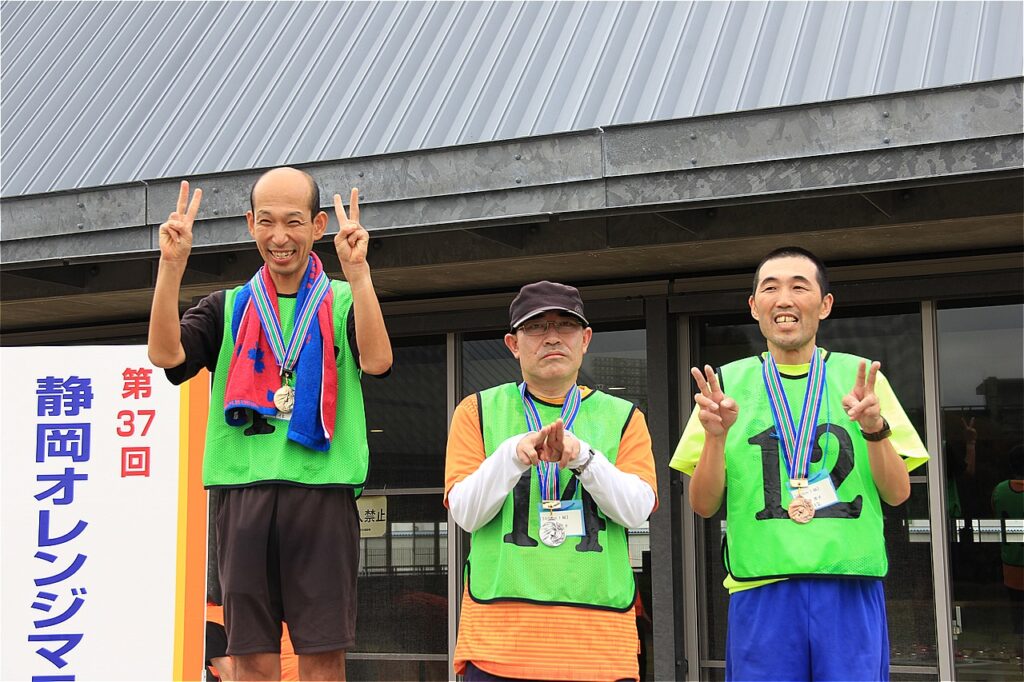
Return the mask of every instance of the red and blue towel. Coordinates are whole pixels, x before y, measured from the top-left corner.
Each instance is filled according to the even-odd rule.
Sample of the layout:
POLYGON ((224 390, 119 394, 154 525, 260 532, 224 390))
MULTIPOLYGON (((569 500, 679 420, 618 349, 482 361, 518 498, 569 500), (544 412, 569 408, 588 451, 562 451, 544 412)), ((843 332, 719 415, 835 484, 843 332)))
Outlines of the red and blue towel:
MULTIPOLYGON (((224 410, 227 423, 232 426, 245 426, 249 423, 248 409, 273 418, 278 412, 273 400, 274 393, 283 385, 280 370, 260 321, 252 290, 254 278, 261 277, 275 312, 279 316, 276 288, 265 264, 240 291, 234 301, 231 332, 235 342, 227 379, 224 410)), ((300 350, 294 376, 295 403, 288 426, 288 439, 317 451, 328 451, 335 426, 338 380, 334 351, 334 331, 332 311, 333 294, 329 289, 317 311, 316 324, 311 324, 300 350)), ((316 254, 311 253, 309 263, 297 293, 296 311, 302 310, 306 298, 323 272, 323 266, 316 254)))

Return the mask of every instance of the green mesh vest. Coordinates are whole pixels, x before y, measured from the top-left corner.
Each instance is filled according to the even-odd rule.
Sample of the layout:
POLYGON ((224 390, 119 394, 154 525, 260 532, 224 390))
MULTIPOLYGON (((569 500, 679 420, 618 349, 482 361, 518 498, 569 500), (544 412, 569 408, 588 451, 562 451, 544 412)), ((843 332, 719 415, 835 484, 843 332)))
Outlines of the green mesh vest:
MULTIPOLYGON (((853 384, 861 357, 829 352, 826 356, 826 398, 821 408, 810 467, 811 476, 823 469, 829 472, 840 502, 816 511, 810 523, 803 525, 791 521, 786 511, 791 499, 784 483, 789 480, 763 382, 761 357, 751 357, 721 367, 722 390, 739 404, 738 421, 729 429, 725 449, 727 477, 727 519, 726 568, 737 581, 804 575, 882 577, 888 572, 880 500, 872 477, 866 444, 856 423, 849 420, 840 402, 853 384)), ((782 376, 782 381, 795 422, 800 419, 807 378, 806 374, 799 377, 782 376)))
MULTIPOLYGON (((569 470, 561 470, 559 484, 562 499, 583 499, 586 535, 570 537, 559 547, 549 547, 539 541, 537 509, 541 499, 536 468, 532 467, 521 479, 495 518, 472 534, 471 549, 466 568, 470 597, 479 602, 510 600, 601 608, 625 611, 633 606, 636 590, 628 553, 626 529, 605 516, 569 470)), ((634 408, 629 402, 594 390, 583 399, 573 429, 575 434, 615 463, 622 434, 634 408)), ((509 383, 478 393, 485 451, 489 457, 504 440, 526 431, 525 415, 517 384, 509 383)), ((542 422, 548 424, 560 417, 560 408, 537 402, 542 422)))
POLYGON ((1024 493, 1018 492, 1011 487, 1009 480, 1005 480, 995 486, 992 495, 992 505, 997 517, 1002 521, 1002 534, 1001 551, 1002 563, 1014 566, 1024 566, 1024 544, 1007 540, 1005 525, 1006 520, 1024 518, 1024 493))
MULTIPOLYGON (((346 331, 346 322, 352 299, 350 287, 346 282, 332 281, 334 336, 334 345, 338 348, 337 359, 339 392, 336 409, 336 424, 329 451, 314 451, 287 439, 287 422, 252 414, 256 418, 244 426, 230 426, 226 423, 223 408, 226 384, 234 343, 231 333, 234 301, 241 287, 226 291, 224 332, 212 384, 203 467, 204 486, 241 486, 262 482, 284 482, 305 485, 342 485, 360 488, 365 483, 368 466, 368 450, 363 400, 360 383, 361 373, 353 358, 346 331)), ((295 309, 295 298, 280 297, 278 301, 285 338, 291 333, 295 309)))

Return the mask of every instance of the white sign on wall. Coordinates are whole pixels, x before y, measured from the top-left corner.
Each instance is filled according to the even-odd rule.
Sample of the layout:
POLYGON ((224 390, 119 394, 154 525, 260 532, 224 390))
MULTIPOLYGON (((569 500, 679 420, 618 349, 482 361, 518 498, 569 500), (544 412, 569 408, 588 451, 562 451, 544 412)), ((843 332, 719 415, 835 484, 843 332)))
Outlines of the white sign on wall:
POLYGON ((388 525, 387 514, 387 496, 367 496, 363 495, 357 501, 357 506, 360 522, 360 538, 371 538, 382 537, 386 534, 388 525))
POLYGON ((56 680, 172 679, 174 670, 176 594, 178 580, 180 391, 149 363, 144 346, 0 348, 0 450, 0 493, 2 562, 0 670, 1 679, 30 679, 35 676, 56 680))

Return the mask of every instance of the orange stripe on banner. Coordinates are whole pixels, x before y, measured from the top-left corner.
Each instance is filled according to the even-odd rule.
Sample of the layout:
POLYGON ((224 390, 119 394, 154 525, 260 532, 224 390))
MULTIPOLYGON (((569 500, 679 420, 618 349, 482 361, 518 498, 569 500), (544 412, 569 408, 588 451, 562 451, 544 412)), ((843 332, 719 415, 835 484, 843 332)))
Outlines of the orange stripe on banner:
POLYGON ((182 680, 184 637, 185 573, 186 561, 185 538, 187 499, 187 478, 189 447, 189 395, 188 386, 181 386, 179 390, 179 425, 178 518, 176 540, 175 596, 175 611, 173 665, 173 680, 182 680))
POLYGON ((204 655, 207 551, 207 495, 202 486, 202 461, 205 439, 206 421, 209 405, 209 373, 204 370, 182 387, 181 440, 181 460, 179 472, 179 526, 178 530, 177 621, 175 631, 175 654, 174 679, 194 681, 202 680, 204 655))
POLYGON ((188 483, 189 487, 188 510, 186 589, 184 668, 184 680, 201 680, 204 667, 205 623, 205 610, 207 587, 207 532, 208 520, 207 495, 202 484, 202 467, 210 391, 210 375, 204 370, 189 382, 190 399, 189 422, 189 450, 188 483))

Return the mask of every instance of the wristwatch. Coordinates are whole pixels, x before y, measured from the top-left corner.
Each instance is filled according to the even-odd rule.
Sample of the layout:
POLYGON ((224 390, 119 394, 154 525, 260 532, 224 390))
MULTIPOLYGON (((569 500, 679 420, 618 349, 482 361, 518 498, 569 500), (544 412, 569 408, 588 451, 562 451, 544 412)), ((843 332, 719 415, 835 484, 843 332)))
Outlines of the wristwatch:
POLYGON ((570 470, 575 476, 580 477, 584 472, 591 462, 594 456, 594 452, 593 449, 589 449, 589 454, 586 460, 579 466, 570 470))
POLYGON ((881 441, 887 438, 891 435, 891 431, 890 426, 886 419, 883 416, 883 424, 881 430, 873 433, 867 433, 862 430, 861 432, 863 437, 866 441, 876 442, 881 441))

